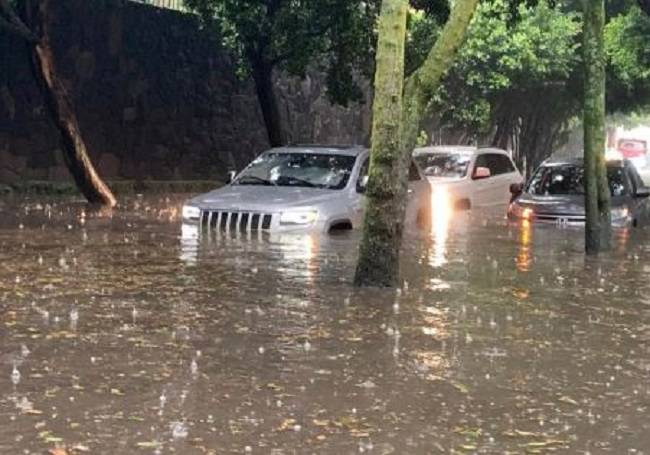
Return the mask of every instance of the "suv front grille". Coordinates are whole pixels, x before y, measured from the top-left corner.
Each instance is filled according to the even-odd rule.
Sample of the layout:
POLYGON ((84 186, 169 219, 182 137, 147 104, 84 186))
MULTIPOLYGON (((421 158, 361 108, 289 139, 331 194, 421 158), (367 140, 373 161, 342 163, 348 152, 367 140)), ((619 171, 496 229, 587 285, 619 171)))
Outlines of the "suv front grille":
POLYGON ((585 216, 583 215, 568 214, 556 213, 535 213, 535 219, 539 221, 547 222, 562 223, 585 223, 585 216))
POLYGON ((272 222, 272 215, 263 213, 245 212, 210 210, 206 210, 201 212, 201 226, 210 230, 231 231, 239 231, 243 232, 265 230, 269 230, 272 222))

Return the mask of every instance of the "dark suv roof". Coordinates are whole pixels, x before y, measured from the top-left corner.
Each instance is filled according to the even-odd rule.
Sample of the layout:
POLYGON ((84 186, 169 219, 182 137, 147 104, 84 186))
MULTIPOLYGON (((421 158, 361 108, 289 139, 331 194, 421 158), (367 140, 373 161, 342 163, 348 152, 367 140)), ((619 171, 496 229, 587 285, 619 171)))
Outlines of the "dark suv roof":
MULTIPOLYGON (((541 166, 553 167, 558 166, 569 165, 580 166, 584 166, 584 158, 580 157, 579 158, 557 159, 549 159, 543 162, 541 166)), ((622 167, 626 165, 627 160, 607 160, 606 163, 608 167, 622 167)))

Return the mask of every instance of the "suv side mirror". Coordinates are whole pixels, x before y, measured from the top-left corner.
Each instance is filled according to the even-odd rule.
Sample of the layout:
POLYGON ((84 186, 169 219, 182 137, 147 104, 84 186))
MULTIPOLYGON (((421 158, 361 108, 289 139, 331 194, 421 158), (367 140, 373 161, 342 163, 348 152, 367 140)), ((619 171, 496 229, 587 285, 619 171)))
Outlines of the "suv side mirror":
POLYGON ((517 196, 521 194, 523 191, 523 183, 514 183, 510 185, 510 192, 513 196, 517 196))
POLYGON ((638 188, 635 195, 638 198, 645 198, 650 197, 650 187, 643 186, 638 188))
POLYGON ((366 175, 362 177, 358 180, 357 187, 357 192, 360 193, 365 193, 367 188, 369 177, 370 176, 366 175))
POLYGON ((485 167, 477 167, 474 172, 472 179, 475 180, 485 179, 491 177, 491 172, 489 168, 485 167))
POLYGON ((226 181, 225 183, 228 184, 232 183, 236 176, 236 171, 232 170, 227 172, 226 181))

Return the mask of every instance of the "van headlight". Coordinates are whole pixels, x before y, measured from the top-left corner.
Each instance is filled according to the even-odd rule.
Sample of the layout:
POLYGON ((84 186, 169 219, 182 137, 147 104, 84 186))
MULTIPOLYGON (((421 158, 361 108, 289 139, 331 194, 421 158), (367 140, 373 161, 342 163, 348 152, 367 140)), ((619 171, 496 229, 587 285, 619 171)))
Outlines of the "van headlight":
POLYGON ((616 220, 625 219, 629 216, 629 210, 626 206, 621 208, 616 208, 611 210, 611 216, 612 220, 616 220))
POLYGON ((197 221, 199 219, 201 211, 198 207, 188 205, 184 205, 182 209, 182 216, 183 220, 193 221, 197 221))
POLYGON ((318 215, 318 211, 314 210, 298 210, 292 211, 282 212, 280 218, 280 224, 285 225, 303 225, 310 224, 316 221, 318 215))

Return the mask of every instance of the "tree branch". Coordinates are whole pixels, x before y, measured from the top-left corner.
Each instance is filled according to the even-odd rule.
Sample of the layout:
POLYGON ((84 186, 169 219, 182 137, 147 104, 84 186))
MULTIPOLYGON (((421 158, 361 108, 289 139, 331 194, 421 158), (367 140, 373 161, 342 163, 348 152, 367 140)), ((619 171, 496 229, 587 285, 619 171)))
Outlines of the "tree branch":
MULTIPOLYGON (((322 36, 335 25, 337 19, 335 19, 315 29, 305 33, 300 36, 300 40, 304 41, 322 36)), ((301 51, 294 46, 286 52, 276 56, 271 60, 271 64, 275 65, 292 58, 296 54, 301 51)), ((326 54, 332 51, 336 48, 336 44, 334 43, 326 49, 321 53, 326 54)))
POLYGON ((30 43, 35 44, 40 41, 36 35, 32 31, 20 18, 15 12, 7 0, 0 0, 0 24, 0 28, 5 30, 24 39, 30 43))

